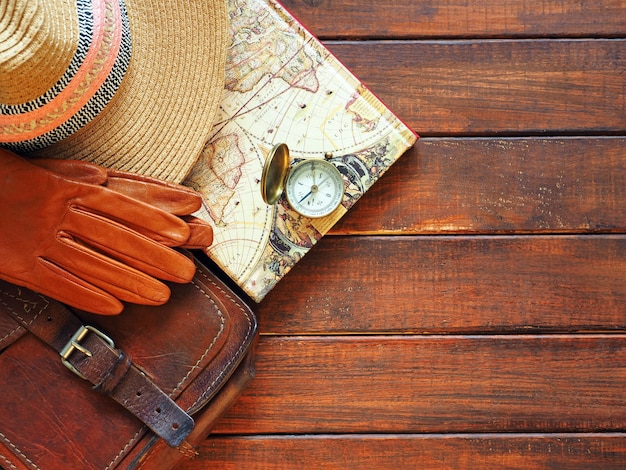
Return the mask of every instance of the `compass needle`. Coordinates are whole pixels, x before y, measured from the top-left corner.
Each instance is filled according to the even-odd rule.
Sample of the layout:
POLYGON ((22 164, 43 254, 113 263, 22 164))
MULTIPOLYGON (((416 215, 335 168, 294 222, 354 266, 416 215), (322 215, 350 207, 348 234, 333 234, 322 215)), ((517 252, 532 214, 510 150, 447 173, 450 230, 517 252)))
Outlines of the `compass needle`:
POLYGON ((332 213, 342 202, 344 193, 343 178, 332 162, 317 160, 306 160, 293 166, 290 170, 286 178, 285 191, 288 202, 294 210, 302 215, 312 218, 324 217, 332 213), (302 188, 301 182, 305 182, 302 186, 309 186, 310 190, 305 194, 301 191, 295 191, 296 188, 302 188))
POLYGON ((311 195, 312 195, 312 191, 309 191, 308 193, 301 198, 298 202, 299 203, 301 203, 311 195))

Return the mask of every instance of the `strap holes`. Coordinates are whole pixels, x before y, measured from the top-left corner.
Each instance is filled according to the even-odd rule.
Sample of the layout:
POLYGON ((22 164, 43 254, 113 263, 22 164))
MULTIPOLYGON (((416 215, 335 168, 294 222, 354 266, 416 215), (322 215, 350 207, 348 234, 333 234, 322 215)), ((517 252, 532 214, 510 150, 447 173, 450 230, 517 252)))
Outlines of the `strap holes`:
POLYGON ((159 414, 161 413, 161 408, 159 407, 158 406, 155 410, 156 413, 159 414))
POLYGON ((177 430, 179 427, 179 423, 173 423, 172 425, 172 429, 175 430, 177 430))
POLYGON ((137 391, 136 394, 137 397, 141 397, 142 396, 142 392, 141 391, 137 391))

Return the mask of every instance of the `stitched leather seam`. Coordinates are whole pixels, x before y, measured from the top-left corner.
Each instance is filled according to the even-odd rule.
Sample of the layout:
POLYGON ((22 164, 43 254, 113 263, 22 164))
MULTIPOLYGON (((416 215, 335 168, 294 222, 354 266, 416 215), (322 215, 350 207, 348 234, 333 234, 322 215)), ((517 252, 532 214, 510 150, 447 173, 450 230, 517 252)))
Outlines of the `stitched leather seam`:
POLYGON ((207 347, 202 355, 190 369, 186 375, 182 378, 170 394, 170 397, 179 390, 182 385, 186 382, 188 378, 194 370, 198 368, 198 366, 207 355, 213 347, 217 341, 217 340, 222 334, 224 330, 225 321, 223 313, 217 306, 212 298, 199 286, 193 281, 194 288, 195 287, 207 297, 207 298, 217 309, 219 313, 220 319, 220 328, 213 339, 209 346, 207 347))
MULTIPOLYGON (((0 298, 0 303, 16 315, 24 323, 32 324, 42 312, 48 308, 49 304, 46 298, 38 294, 37 294, 44 302, 44 304, 30 322, 26 322, 14 309, 0 298)), ((142 426, 128 442, 124 447, 107 466, 106 469, 110 469, 132 444, 136 442, 138 437, 146 428, 146 426, 142 426)), ((10 441, 0 432, 0 437, 4 439, 14 450, 31 464, 34 469, 41 470, 38 466, 24 455, 19 448, 10 441)), ((24 305, 32 304, 32 302, 22 299, 17 296, 0 289, 0 293, 17 300, 24 302, 24 305)))
MULTIPOLYGON (((23 323, 32 324, 38 317, 42 312, 48 308, 49 302, 42 296, 38 294, 34 293, 36 295, 44 301, 44 305, 40 309, 34 316, 30 322, 27 322, 19 313, 3 300, 0 300, 0 303, 16 315, 23 323)), ((22 298, 18 296, 5 291, 0 291, 4 295, 20 301, 25 305, 33 305, 33 302, 22 298)), ((35 306, 39 305, 39 303, 34 303, 35 306)))
POLYGON ((17 469, 17 467, 4 456, 2 455, 0 455, 0 461, 7 465, 10 465, 10 469, 17 469))
POLYGON ((158 443, 151 448, 137 468, 137 470, 140 470, 146 466, 148 462, 151 462, 152 455, 157 451, 158 443))
MULTIPOLYGON (((11 331, 4 336, 4 337, 0 338, 0 345, 5 340, 20 330, 20 325, 17 325, 14 330, 11 331)), ((14 310, 2 300, 0 298, 0 303, 10 310, 12 311, 14 310)), ((2 294, 10 297, 14 297, 12 295, 4 291, 0 291, 2 294)))
MULTIPOLYGON (((244 339, 236 355, 228 362, 227 366, 230 366, 234 362, 235 358, 239 358, 241 354, 245 349, 247 345, 247 341, 252 331, 252 323, 248 311, 241 306, 239 302, 234 299, 229 293, 224 291, 220 286, 202 272, 197 272, 201 275, 224 294, 239 308, 246 317, 248 322, 248 330, 244 339)), ((223 377, 227 368, 226 366, 220 373, 211 384, 211 387, 223 377)), ((205 399, 207 392, 205 392, 194 402, 191 408, 194 408, 197 404, 205 399)))
MULTIPOLYGON (((11 331, 7 334, 4 337, 0 338, 0 345, 5 340, 19 331, 21 327, 20 325, 17 325, 15 329, 11 331)), ((0 291, 0 293, 4 295, 18 300, 22 300, 11 294, 5 291, 0 291)), ((9 311, 15 312, 15 310, 10 307, 7 303, 0 299, 0 304, 4 305, 9 311)), ((48 305, 48 301, 43 297, 39 296, 46 304, 40 311, 40 312, 46 309, 48 305)), ((33 302, 28 302, 31 303, 33 302)))
MULTIPOLYGON (((142 426, 112 461, 108 464, 107 469, 110 469, 125 452, 128 447, 132 445, 136 441, 139 434, 143 432, 146 426, 142 426)), ((0 436, 20 455, 30 462, 33 468, 39 470, 39 467, 31 461, 11 442, 0 432, 0 436)), ((32 324, 41 313, 49 307, 49 303, 45 297, 38 295, 45 303, 38 313, 33 318, 29 324, 32 324)), ((14 313, 21 321, 26 322, 13 308, 1 299, 0 298, 0 303, 14 313)), ((24 300, 10 293, 0 290, 0 293, 17 300, 25 302, 25 305, 32 302, 24 300)))
MULTIPOLYGON (((14 444, 2 433, 0 431, 0 438, 5 442, 12 448, 14 449, 14 451, 30 464, 31 467, 35 469, 39 469, 41 467, 39 467, 33 462, 14 444)), ((14 464, 11 464, 13 468, 18 468, 12 465, 14 464)), ((11 463, 7 459, 6 462, 11 463)))
MULTIPOLYGON (((198 368, 198 365, 202 360, 210 351, 213 346, 224 330, 224 326, 225 320, 222 312, 218 309, 219 314, 221 318, 221 325, 219 330, 216 334, 212 342, 205 350, 198 360, 190 369, 187 374, 183 377, 172 391, 167 394, 171 399, 174 394, 186 381, 192 372, 193 371, 198 368)), ((210 298, 208 294, 194 282, 192 280, 192 284, 205 295, 210 302, 214 305, 216 305, 212 298, 210 298)), ((127 403, 126 408, 132 411, 138 409, 139 403, 136 404, 138 406, 127 403)))
POLYGON ((105 470, 108 470, 112 468, 117 465, 120 458, 123 457, 127 449, 132 445, 136 443, 139 436, 147 427, 143 425, 128 442, 113 459, 105 468, 105 470))
MULTIPOLYGON (((197 450, 190 444, 186 441, 183 442, 177 449, 178 452, 182 454, 185 458, 189 459, 193 458, 199 454, 197 450)), ((159 450, 158 445, 154 445, 146 455, 139 465, 136 470, 140 470, 147 466, 151 465, 153 456, 158 453, 159 450)))
POLYGON ((199 455, 198 449, 197 448, 186 441, 184 441, 177 449, 182 455, 188 459, 191 459, 199 455))
MULTIPOLYGON (((241 307, 240 303, 234 299, 217 284, 204 273, 200 271, 196 272, 208 281, 235 304, 242 312, 246 316, 248 323, 248 329, 242 345, 235 356, 235 359, 239 357, 245 348, 248 339, 252 330, 252 323, 247 310, 241 307)), ((224 320, 222 312, 218 309, 222 321, 222 325, 220 331, 215 337, 211 344, 205 351, 201 358, 196 363, 184 378, 180 381, 175 390, 177 390, 190 374, 197 366, 210 350, 221 333, 223 329, 224 320)), ((154 447, 146 456, 144 460, 140 465, 137 470, 141 470, 150 460, 151 456, 157 451, 154 447)), ((225 370, 233 363, 234 358, 227 363, 227 367, 223 369, 212 383, 210 388, 224 376, 225 370)), ((201 292, 215 305, 215 301, 194 281, 192 281, 193 285, 201 292)), ((203 393, 192 405, 190 408, 193 408, 206 397, 206 393, 203 393)), ((180 449, 179 450, 182 454, 189 458, 188 453, 180 449)))
POLYGON ((20 330, 20 326, 18 324, 15 329, 6 334, 4 337, 0 338, 0 345, 2 344, 4 340, 5 340, 16 333, 20 330))
MULTIPOLYGON (((208 353, 224 330, 224 322, 225 324, 224 316, 221 310, 217 309, 221 318, 221 326, 210 345, 205 350, 205 351, 197 362, 176 386, 169 395, 170 397, 177 391, 190 375, 192 371, 199 367, 197 366, 208 353)), ((145 425, 137 433, 124 447, 116 457, 107 465, 107 469, 111 468, 124 453, 127 448, 135 441, 137 435, 145 429, 145 425)), ((203 290, 198 286, 196 280, 192 279, 191 283, 206 296, 213 305, 216 305, 214 300, 203 290)), ((202 275, 206 278, 204 274, 199 271, 197 272, 202 275)), ((211 280, 207 278, 211 283, 217 287, 211 280)), ((195 406, 199 400, 192 405, 195 406)), ((249 335, 249 332, 246 337, 246 339, 249 335)))
MULTIPOLYGON (((169 395, 170 397, 179 390, 186 381, 190 375, 198 366, 210 351, 224 330, 225 319, 223 313, 217 306, 215 302, 197 283, 192 281, 193 285, 216 307, 219 313, 221 323, 220 328, 210 344, 199 359, 183 378, 179 382, 169 395)), ((214 281, 207 277, 204 273, 200 272, 200 274, 216 288, 234 302, 235 304, 244 314, 248 321, 248 330, 244 342, 238 351, 237 358, 241 354, 250 335, 251 327, 251 322, 247 311, 240 306, 231 296, 217 285, 214 281)), ((0 303, 11 311, 24 323, 31 324, 38 318, 40 314, 48 308, 49 303, 44 297, 39 296, 45 303, 33 317, 29 323, 8 304, 0 299, 0 303)), ((107 466, 107 469, 111 468, 116 462, 136 440, 138 436, 146 428, 143 426, 127 443, 124 447, 107 466)), ((20 455, 24 457, 36 470, 40 468, 31 461, 11 442, 0 432, 0 436, 20 455)), ((22 302, 26 305, 33 303, 20 298, 20 297, 4 291, 0 291, 3 294, 17 300, 22 302)), ((211 387, 223 377, 225 370, 222 370, 216 379, 211 383, 211 387)), ((194 407, 205 398, 206 394, 205 392, 194 403, 191 407, 194 407)), ((16 332, 20 326, 6 335, 2 340, 16 332)), ((228 362, 227 366, 231 365, 234 359, 228 362)))

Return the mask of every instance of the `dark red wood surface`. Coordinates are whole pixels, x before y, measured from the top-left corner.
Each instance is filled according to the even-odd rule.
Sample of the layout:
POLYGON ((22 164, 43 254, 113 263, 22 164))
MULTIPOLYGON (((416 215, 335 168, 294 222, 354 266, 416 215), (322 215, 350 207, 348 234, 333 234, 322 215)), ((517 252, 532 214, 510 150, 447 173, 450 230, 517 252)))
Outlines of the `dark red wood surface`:
POLYGON ((626 0, 572 0, 533 2, 522 0, 358 0, 285 0, 284 4, 409 125, 423 137, 255 309, 261 328, 256 378, 185 469, 413 469, 417 468, 626 469, 626 0))

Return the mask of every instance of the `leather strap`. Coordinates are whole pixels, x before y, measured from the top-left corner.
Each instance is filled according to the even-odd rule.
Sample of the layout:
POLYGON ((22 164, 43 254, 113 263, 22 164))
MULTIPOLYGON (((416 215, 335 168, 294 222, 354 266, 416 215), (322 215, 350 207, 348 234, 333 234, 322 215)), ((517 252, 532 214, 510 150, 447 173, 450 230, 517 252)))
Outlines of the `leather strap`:
POLYGON ((137 417, 157 435, 162 438, 171 446, 176 447, 181 444, 194 427, 194 420, 143 373, 122 350, 116 348, 112 340, 94 327, 85 324, 62 304, 24 288, 0 281, 0 304, 16 321, 59 353, 64 364, 80 377, 90 382, 94 389, 114 399, 137 417))

